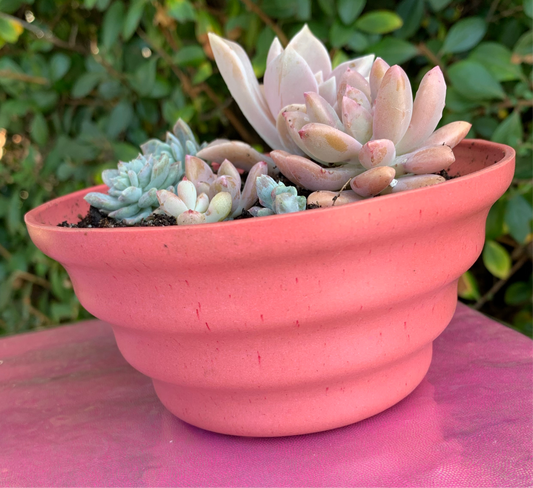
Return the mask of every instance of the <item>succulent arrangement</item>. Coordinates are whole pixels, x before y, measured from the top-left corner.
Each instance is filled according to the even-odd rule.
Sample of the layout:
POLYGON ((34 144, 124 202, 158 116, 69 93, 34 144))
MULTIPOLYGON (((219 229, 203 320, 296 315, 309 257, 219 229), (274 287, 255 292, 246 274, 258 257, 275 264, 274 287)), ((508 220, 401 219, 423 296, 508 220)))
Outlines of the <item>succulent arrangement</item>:
POLYGON ((265 156, 244 142, 221 139, 199 146, 189 126, 180 119, 164 141, 152 139, 141 146, 142 154, 128 163, 119 163, 118 169, 105 170, 102 176, 109 189, 107 194, 89 193, 85 198, 92 205, 112 217, 132 226, 154 212, 175 216, 179 225, 217 222, 238 217, 244 212, 255 217, 305 210, 308 205, 323 207, 346 204, 388 193, 408 190, 441 183, 446 179, 439 174, 455 161, 452 149, 469 133, 471 125, 466 122, 454 122, 435 130, 442 116, 446 94, 446 84, 440 68, 436 67, 426 73, 413 100, 411 84, 404 70, 371 55, 345 62, 333 69, 329 54, 323 45, 305 25, 284 50, 276 37, 270 46, 263 86, 256 78, 250 61, 240 45, 209 33, 210 44, 219 69, 231 93, 250 123, 273 150, 265 156), (306 192, 308 197, 298 196, 297 188, 280 182, 280 174, 306 192), (244 184, 240 175, 248 172, 244 184))

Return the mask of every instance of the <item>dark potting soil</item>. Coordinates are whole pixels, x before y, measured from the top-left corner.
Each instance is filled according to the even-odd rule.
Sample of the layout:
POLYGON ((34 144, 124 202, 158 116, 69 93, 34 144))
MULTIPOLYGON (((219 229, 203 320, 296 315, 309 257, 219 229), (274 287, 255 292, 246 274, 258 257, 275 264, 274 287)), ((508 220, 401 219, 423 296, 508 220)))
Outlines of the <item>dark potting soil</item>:
POLYGON ((92 206, 91 205, 85 217, 79 216, 79 222, 74 224, 69 223, 65 221, 57 225, 60 227, 75 228, 111 228, 134 227, 160 227, 164 226, 177 225, 177 221, 175 217, 169 216, 162 214, 153 214, 132 226, 128 226, 122 221, 116 220, 100 213, 98 209, 92 206))

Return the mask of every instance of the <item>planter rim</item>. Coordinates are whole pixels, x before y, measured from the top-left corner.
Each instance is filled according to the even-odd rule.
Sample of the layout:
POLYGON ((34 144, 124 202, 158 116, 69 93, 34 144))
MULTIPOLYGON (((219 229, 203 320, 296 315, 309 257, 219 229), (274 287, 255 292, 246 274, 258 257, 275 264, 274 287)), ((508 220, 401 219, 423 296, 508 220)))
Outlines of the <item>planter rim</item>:
MULTIPOLYGON (((109 234, 113 232, 124 232, 149 233, 170 231, 175 232, 204 232, 222 227, 235 228, 235 226, 251 225, 258 220, 264 222, 274 219, 279 222, 283 219, 300 219, 328 212, 333 216, 333 212, 344 212, 350 208, 359 208, 362 212, 365 208, 364 205, 374 205, 377 198, 370 198, 340 206, 314 209, 310 212, 305 211, 262 217, 260 219, 254 218, 186 226, 136 227, 102 228, 90 228, 90 234, 100 233, 109 234)), ((476 145, 486 148, 496 147, 502 151, 502 158, 489 166, 469 174, 448 180, 438 185, 391 194, 379 196, 379 201, 384 203, 394 199, 402 199, 409 195, 415 195, 422 196, 445 186, 450 188, 454 185, 458 185, 471 179, 497 171, 515 157, 515 150, 510 146, 480 139, 464 139, 459 146, 476 145)), ((51 205, 59 205, 65 200, 77 195, 83 195, 92 191, 105 191, 107 185, 104 184, 87 188, 58 197, 42 204, 26 213, 24 217, 25 224, 35 228, 53 230, 60 233, 88 233, 88 228, 71 228, 41 223, 37 217, 45 208, 51 205)))

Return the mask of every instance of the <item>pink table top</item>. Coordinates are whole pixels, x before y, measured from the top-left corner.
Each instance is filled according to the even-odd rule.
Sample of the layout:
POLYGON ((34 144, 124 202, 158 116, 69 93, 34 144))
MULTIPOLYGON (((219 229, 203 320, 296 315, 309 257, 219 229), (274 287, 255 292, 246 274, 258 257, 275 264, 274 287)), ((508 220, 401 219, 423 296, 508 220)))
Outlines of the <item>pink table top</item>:
POLYGON ((239 438, 207 432, 184 423, 167 412, 155 396, 150 380, 131 368, 119 354, 109 325, 95 320, 47 331, 0 339, 0 486, 398 486, 533 486, 533 341, 459 304, 452 323, 436 341, 434 359, 426 379, 409 397, 382 414, 345 428, 303 436, 267 439, 239 438))

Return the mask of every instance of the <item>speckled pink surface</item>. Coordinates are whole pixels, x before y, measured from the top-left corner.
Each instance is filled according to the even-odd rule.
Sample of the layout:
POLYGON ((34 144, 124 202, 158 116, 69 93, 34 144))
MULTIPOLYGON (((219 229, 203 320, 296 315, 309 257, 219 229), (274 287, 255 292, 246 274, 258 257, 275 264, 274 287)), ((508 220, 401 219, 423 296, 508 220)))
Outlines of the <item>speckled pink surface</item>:
POLYGON ((240 438, 211 433, 188 425, 167 412, 154 394, 151 380, 132 369, 118 352, 110 326, 96 321, 0 340, 0 486, 452 486, 533 486, 533 391, 533 341, 461 305, 451 324, 435 342, 434 358, 427 377, 410 396, 385 412, 351 426, 317 434, 277 438, 240 438))

